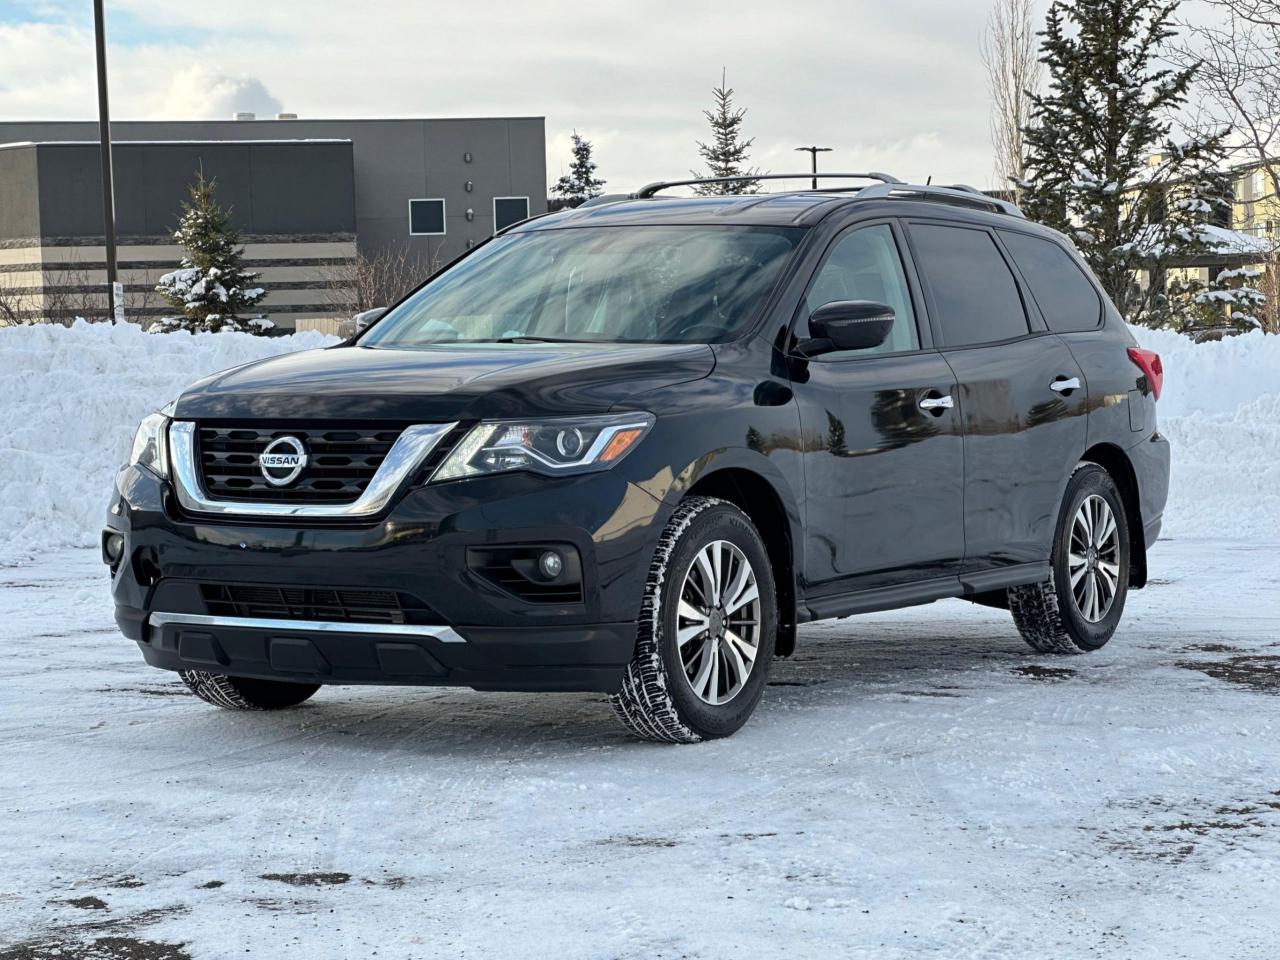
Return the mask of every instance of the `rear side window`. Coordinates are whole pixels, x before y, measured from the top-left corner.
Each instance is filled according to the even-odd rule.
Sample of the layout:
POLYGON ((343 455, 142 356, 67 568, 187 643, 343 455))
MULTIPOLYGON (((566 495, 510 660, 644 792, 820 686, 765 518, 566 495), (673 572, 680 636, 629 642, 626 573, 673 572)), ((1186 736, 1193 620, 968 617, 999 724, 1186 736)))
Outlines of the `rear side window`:
POLYGON ((945 346, 960 346, 998 341, 1025 335, 1029 332, 1027 317, 1015 280, 993 237, 984 230, 926 224, 913 224, 911 231, 921 270, 931 291, 945 346))
POLYGON ((1101 302, 1091 282, 1067 252, 1052 241, 1019 233, 1000 231, 1001 237, 1023 276, 1050 329, 1062 333, 1094 329, 1100 324, 1101 302))

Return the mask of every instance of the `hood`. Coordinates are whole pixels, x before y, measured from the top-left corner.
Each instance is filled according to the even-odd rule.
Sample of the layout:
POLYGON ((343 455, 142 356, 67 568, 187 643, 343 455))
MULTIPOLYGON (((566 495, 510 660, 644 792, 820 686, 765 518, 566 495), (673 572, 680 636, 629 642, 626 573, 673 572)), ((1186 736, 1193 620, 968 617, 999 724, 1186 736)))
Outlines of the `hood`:
POLYGON ((346 346, 289 354, 248 364, 206 378, 190 386, 176 402, 177 419, 281 420, 286 419, 419 421, 426 422, 604 412, 617 402, 651 390, 708 376, 715 364, 712 348, 702 344, 458 344, 419 349, 381 349, 346 346))

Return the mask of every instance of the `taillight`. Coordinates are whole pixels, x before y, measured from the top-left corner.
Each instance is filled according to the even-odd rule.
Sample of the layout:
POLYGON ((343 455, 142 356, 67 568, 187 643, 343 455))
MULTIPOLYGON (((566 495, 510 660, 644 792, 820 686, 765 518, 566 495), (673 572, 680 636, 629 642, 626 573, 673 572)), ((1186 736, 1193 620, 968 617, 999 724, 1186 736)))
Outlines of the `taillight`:
POLYGON ((1135 347, 1130 347, 1127 351, 1129 358, 1145 375, 1154 398, 1158 400, 1161 394, 1163 382, 1163 369, 1161 359, 1156 352, 1135 347))

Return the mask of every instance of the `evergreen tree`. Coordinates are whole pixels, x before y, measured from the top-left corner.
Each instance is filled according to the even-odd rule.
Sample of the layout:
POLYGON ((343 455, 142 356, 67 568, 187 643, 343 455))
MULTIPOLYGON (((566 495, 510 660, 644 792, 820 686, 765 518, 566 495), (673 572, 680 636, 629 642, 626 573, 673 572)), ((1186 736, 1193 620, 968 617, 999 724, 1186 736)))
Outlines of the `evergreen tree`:
MULTIPOLYGON (((698 140, 698 151, 707 167, 705 173, 693 172, 694 176, 700 179, 719 177, 752 176, 760 171, 747 167, 750 149, 755 138, 742 139, 741 126, 747 109, 734 109, 732 101, 734 90, 727 87, 726 75, 722 70, 722 83, 712 91, 715 99, 714 109, 702 111, 711 128, 712 136, 710 144, 698 140)), ((701 196, 720 195, 738 195, 758 192, 758 181, 746 180, 732 183, 710 183, 696 187, 695 192, 701 196)))
POLYGON ((1192 334, 1200 331, 1227 328, 1243 331, 1263 328, 1263 319, 1267 296, 1251 284, 1260 272, 1244 268, 1222 271, 1206 284, 1196 280, 1179 280, 1170 285, 1170 327, 1184 333, 1192 334))
POLYGON ((1132 321, 1161 326, 1170 323, 1171 302, 1161 280, 1168 265, 1212 250, 1203 227, 1224 202, 1221 175, 1224 132, 1177 140, 1170 119, 1184 103, 1197 67, 1177 71, 1164 66, 1163 53, 1173 35, 1174 0, 1053 0, 1042 35, 1041 58, 1050 80, 1046 92, 1032 95, 1032 115, 1026 132, 1027 158, 1021 205, 1028 216, 1069 234, 1123 315, 1132 321), (1133 280, 1140 269, 1157 279, 1144 290, 1133 280))
POLYGON ((596 178, 595 174, 597 167, 592 154, 593 148, 591 142, 578 135, 575 129, 572 135, 572 149, 573 157, 569 173, 560 177, 556 183, 551 186, 550 191, 553 197, 557 198, 561 207, 576 207, 588 200, 602 195, 606 181, 596 178))
POLYGON ((265 290, 254 285, 259 275, 243 269, 243 248, 239 246, 239 234, 230 223, 230 211, 220 207, 215 198, 216 181, 205 179, 201 168, 190 190, 190 199, 183 204, 183 212, 172 238, 186 249, 178 269, 161 277, 155 289, 168 303, 181 311, 183 315, 162 319, 151 329, 162 331, 178 330, 214 332, 229 330, 262 333, 274 325, 263 318, 242 319, 240 315, 255 306, 265 295, 265 290))

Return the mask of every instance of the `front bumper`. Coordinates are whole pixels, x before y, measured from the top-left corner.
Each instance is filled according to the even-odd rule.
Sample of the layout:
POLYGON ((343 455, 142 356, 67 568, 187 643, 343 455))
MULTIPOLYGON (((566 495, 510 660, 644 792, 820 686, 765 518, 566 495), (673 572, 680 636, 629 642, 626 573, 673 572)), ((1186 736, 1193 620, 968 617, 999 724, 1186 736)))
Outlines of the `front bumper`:
POLYGON ((238 676, 316 683, 444 684, 507 690, 616 690, 633 653, 637 619, 649 562, 670 507, 612 472, 553 479, 514 474, 412 489, 377 522, 343 524, 184 516, 169 486, 141 468, 121 471, 106 525, 125 539, 111 575, 117 622, 151 665, 172 670, 202 670, 238 676), (231 616, 210 607, 203 592, 208 584, 266 585, 402 592, 423 599, 433 615, 424 622, 380 624, 282 616, 231 616), (479 574, 469 552, 529 544, 558 544, 578 553, 582 574, 580 602, 529 602, 479 574))

